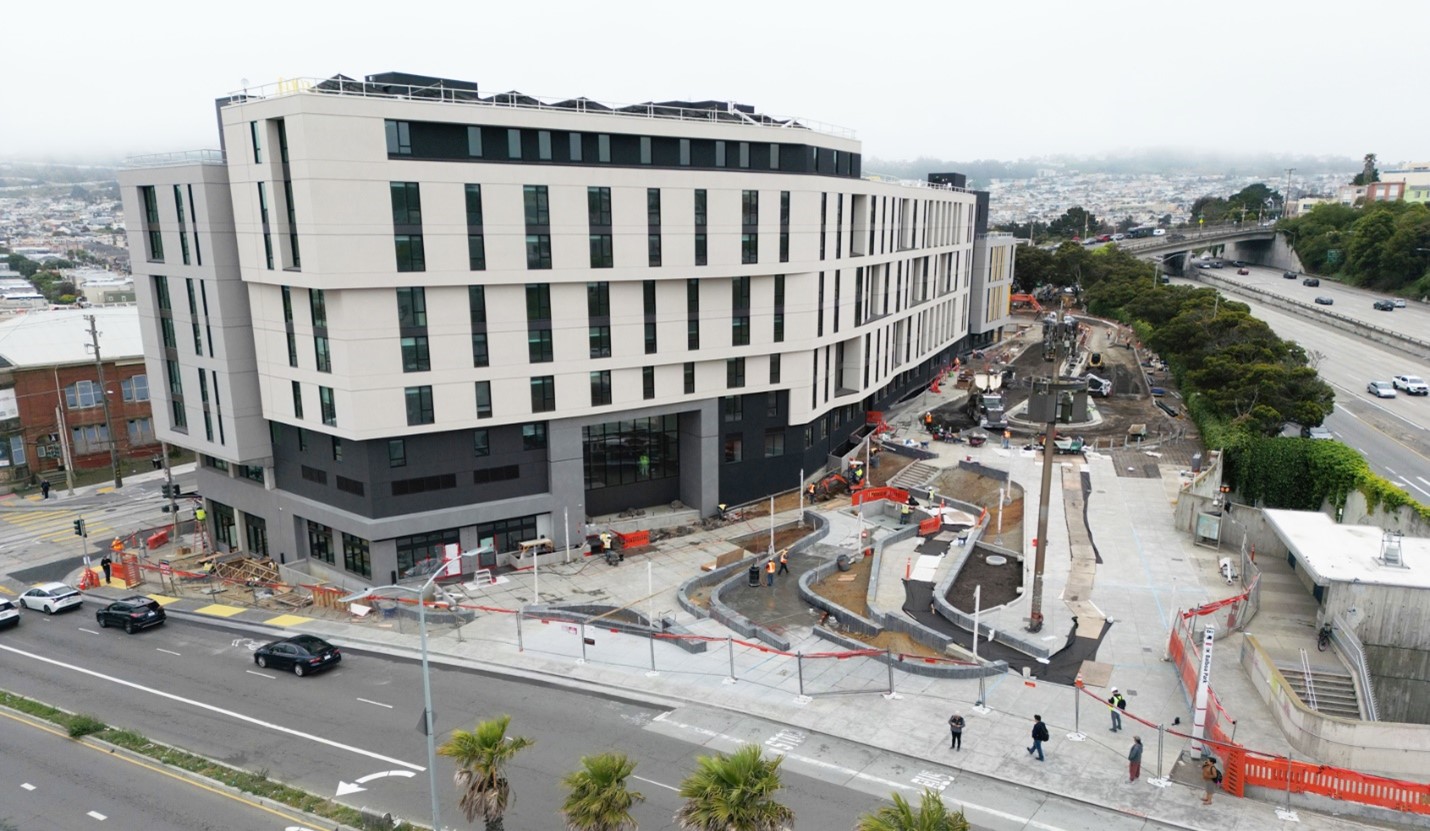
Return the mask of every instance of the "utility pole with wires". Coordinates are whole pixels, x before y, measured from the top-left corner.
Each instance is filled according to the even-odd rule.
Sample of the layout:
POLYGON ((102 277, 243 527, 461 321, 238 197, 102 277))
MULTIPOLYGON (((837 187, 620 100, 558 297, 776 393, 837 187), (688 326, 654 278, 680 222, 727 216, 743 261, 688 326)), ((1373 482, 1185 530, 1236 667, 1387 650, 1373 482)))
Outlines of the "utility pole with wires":
POLYGON ((1291 182, 1291 175, 1297 169, 1293 168, 1286 168, 1286 187, 1283 196, 1281 218, 1284 219, 1288 217, 1291 182))
POLYGON ((85 319, 89 321, 89 331, 92 342, 85 347, 92 349, 97 372, 106 430, 109 438, 111 464, 115 488, 122 488, 123 484, 118 448, 118 440, 114 432, 104 368, 98 337, 96 315, 85 315, 85 319))

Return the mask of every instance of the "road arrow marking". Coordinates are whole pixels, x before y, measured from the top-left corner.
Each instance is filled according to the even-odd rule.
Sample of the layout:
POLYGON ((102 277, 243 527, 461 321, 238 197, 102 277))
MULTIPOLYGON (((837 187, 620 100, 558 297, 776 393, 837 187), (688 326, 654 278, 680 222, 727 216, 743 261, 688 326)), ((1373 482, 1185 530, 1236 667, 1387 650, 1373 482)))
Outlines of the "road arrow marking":
POLYGON ((341 796, 366 790, 362 785, 374 780, 391 776, 410 778, 415 776, 415 772, 400 770, 390 770, 376 773, 361 777, 350 783, 340 780, 335 796, 341 796))

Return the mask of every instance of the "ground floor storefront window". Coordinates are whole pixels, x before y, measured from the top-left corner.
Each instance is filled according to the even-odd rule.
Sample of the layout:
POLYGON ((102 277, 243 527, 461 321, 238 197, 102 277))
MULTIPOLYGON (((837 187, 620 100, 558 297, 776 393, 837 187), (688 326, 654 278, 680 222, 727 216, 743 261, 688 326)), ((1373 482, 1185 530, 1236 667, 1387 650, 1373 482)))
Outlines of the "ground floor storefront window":
POLYGON ((587 490, 676 477, 679 473, 679 416, 673 414, 629 421, 611 422, 583 427, 585 486, 587 490))

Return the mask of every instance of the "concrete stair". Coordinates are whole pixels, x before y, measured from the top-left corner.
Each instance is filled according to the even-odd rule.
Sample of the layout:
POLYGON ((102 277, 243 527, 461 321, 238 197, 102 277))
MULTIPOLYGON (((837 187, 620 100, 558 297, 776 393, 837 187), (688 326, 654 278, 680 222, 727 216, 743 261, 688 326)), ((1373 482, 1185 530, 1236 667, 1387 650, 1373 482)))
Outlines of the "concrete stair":
MULTIPOLYGON (((1311 675, 1315 698, 1315 709, 1322 714, 1358 720, 1363 719, 1353 678, 1348 672, 1324 667, 1312 667, 1311 675)), ((1306 690, 1306 676, 1299 665, 1280 665, 1279 669, 1289 685, 1307 706, 1312 706, 1306 690)))
POLYGON ((915 461, 905 467, 889 480, 889 484, 894 487, 905 489, 924 485, 933 480, 939 474, 939 469, 924 461, 915 461))

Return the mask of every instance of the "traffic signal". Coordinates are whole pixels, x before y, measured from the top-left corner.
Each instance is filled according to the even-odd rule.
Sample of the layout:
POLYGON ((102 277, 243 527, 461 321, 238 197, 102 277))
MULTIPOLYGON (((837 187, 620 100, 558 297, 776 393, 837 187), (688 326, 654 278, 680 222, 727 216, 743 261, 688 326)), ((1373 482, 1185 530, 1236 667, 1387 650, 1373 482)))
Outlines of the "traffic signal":
POLYGON ((81 537, 86 536, 85 522, 82 518, 78 518, 73 521, 74 534, 81 537))

